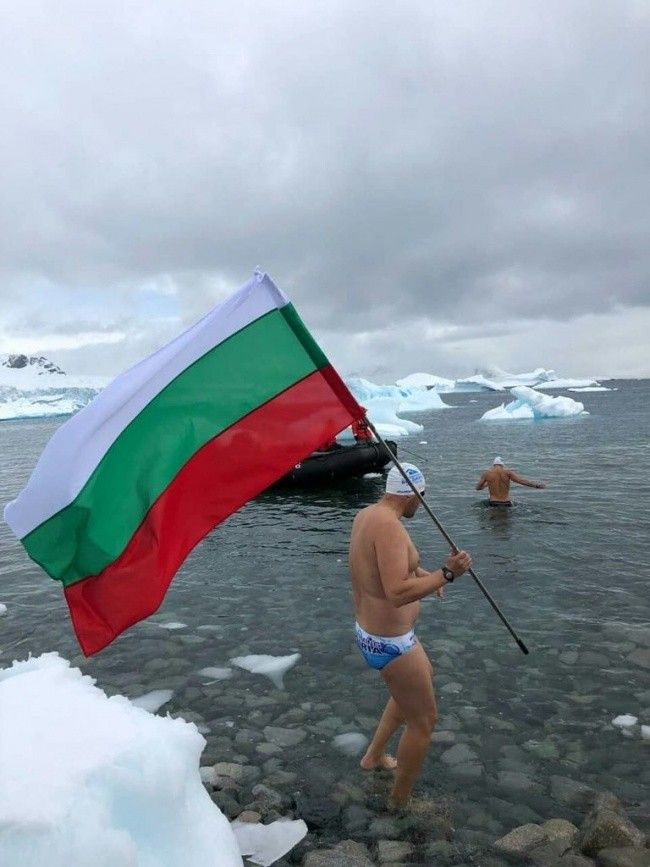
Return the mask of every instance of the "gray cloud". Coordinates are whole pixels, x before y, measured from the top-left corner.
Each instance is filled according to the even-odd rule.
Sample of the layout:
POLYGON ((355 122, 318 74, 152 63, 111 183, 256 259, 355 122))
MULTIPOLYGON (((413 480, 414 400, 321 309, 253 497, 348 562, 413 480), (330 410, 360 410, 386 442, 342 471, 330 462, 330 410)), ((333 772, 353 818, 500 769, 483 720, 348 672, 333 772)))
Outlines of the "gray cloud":
MULTIPOLYGON (((433 4, 257 3, 161 2, 114 8, 66 0, 56 5, 28 1, 5 10, 1 24, 5 73, 0 83, 4 154, 0 166, 0 255, 4 267, 0 288, 4 318, 18 314, 45 334, 48 319, 59 329, 97 319, 78 308, 91 306, 102 314, 105 331, 123 330, 133 338, 127 348, 103 348, 103 365, 118 365, 169 334, 170 322, 155 323, 135 300, 144 288, 176 301, 179 323, 191 321, 261 264, 292 297, 309 325, 327 337, 344 367, 354 367, 360 346, 377 369, 400 372, 405 343, 429 321, 433 335, 415 354, 428 369, 434 364, 455 368, 484 362, 510 345, 504 365, 557 364, 552 354, 566 355, 552 324, 583 321, 588 314, 607 315, 623 329, 650 303, 648 51, 650 16, 646 3, 593 0, 433 4), (539 340, 516 349, 506 335, 550 333, 544 359, 539 340), (133 337, 145 328, 150 332, 144 344, 133 337)), ((567 358, 567 367, 602 364, 602 349, 567 358)), ((631 346, 629 363, 612 351, 610 364, 635 367, 640 354, 631 346)), ((635 372, 650 372, 647 360, 635 372)))

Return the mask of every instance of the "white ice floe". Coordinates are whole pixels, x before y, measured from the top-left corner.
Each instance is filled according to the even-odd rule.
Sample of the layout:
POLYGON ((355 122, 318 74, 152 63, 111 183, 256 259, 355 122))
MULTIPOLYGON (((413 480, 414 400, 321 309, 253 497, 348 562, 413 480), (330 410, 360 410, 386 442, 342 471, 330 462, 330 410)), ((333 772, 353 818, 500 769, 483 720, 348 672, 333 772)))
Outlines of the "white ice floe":
POLYGON ((506 389, 499 383, 489 379, 481 374, 476 375, 461 379, 455 381, 454 392, 462 392, 503 391, 506 389))
POLYGON ((131 699, 131 703, 135 706, 154 714, 165 704, 169 702, 173 696, 173 690, 169 689, 154 690, 133 699, 131 699))
POLYGON ((247 856, 250 861, 263 867, 268 867, 299 843, 305 836, 308 830, 307 826, 303 820, 289 820, 280 819, 268 825, 235 821, 231 823, 231 828, 237 840, 242 855, 247 856))
POLYGON ((334 738, 332 743, 336 749, 348 755, 353 756, 360 754, 366 747, 368 743, 368 739, 364 734, 355 732, 356 733, 346 733, 338 735, 334 738))
POLYGON ((7 607, 6 604, 2 603, 0 603, 0 616, 1 616, 5 615, 7 611, 7 607))
POLYGON ((173 631, 173 630, 177 630, 187 628, 187 624, 180 622, 168 622, 164 623, 159 623, 157 624, 160 628, 173 631))
POLYGON ((229 661, 234 665, 255 674, 261 674, 269 677, 278 689, 283 689, 283 675, 296 664, 300 658, 299 652, 285 656, 259 655, 251 655, 233 658, 229 661))
POLYGON ((206 792, 199 775, 199 759, 206 742, 191 723, 147 714, 122 696, 107 697, 93 681, 52 652, 0 670, 0 828, 0 864, 27 867, 122 867, 129 866, 202 867, 219 862, 220 867, 242 867, 240 849, 230 825, 206 792))
POLYGON ((619 728, 623 729, 627 729, 632 727, 636 725, 638 721, 638 718, 630 714, 624 714, 618 716, 612 720, 612 725, 619 728))
POLYGON ((197 673, 201 676, 207 677, 213 680, 222 680, 229 679, 232 675, 232 669, 228 667, 205 667, 197 673))
POLYGON ((512 394, 516 399, 508 404, 503 404, 483 414, 482 419, 489 421, 506 421, 522 419, 565 418, 584 414, 584 404, 567 397, 551 397, 526 386, 519 386, 512 389, 512 394))
POLYGON ((585 393, 592 392, 606 392, 614 390, 604 386, 588 386, 586 387, 570 387, 566 390, 573 392, 585 393))
POLYGON ((536 385, 535 388, 541 390, 557 390, 561 389, 565 390, 572 389, 590 389, 594 387, 599 388, 599 384, 596 380, 590 379, 558 379, 542 382, 536 385))
POLYGON ((455 380, 442 377, 428 373, 416 372, 396 381, 396 386, 408 388, 412 387, 431 389, 440 393, 447 393, 454 390, 455 380))
POLYGON ((641 735, 642 739, 646 740, 650 740, 650 725, 641 725, 641 735))
POLYGON ((364 474, 362 478, 369 479, 377 478, 382 476, 382 473, 370 472, 365 474, 364 474))

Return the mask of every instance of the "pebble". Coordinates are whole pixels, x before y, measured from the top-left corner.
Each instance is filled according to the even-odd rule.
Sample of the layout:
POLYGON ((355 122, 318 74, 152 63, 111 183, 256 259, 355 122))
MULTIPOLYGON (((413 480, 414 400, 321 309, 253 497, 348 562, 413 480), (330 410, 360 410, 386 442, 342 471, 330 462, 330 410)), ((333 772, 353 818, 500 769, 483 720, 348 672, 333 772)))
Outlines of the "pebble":
POLYGON ((281 747, 288 747, 295 746, 303 741, 306 736, 306 732, 302 729, 291 729, 273 726, 265 726, 263 730, 266 740, 271 743, 281 747))

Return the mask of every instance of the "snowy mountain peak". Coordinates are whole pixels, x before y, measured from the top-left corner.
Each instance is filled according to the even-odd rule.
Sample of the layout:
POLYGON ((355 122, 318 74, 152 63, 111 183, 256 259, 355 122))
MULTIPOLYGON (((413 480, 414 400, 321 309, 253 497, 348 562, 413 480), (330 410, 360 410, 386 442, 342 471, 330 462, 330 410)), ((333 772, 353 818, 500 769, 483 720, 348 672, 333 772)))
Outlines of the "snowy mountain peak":
POLYGON ((49 374, 54 374, 65 375, 64 371, 43 356, 29 356, 22 354, 9 354, 2 363, 3 366, 12 369, 20 369, 29 368, 31 372, 38 375, 49 374))

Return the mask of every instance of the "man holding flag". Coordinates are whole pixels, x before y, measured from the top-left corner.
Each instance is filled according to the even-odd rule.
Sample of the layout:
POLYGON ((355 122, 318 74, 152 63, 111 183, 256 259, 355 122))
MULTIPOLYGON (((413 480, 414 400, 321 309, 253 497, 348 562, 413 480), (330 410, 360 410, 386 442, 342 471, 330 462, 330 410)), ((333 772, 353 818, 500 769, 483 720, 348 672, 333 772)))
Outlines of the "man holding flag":
MULTIPOLYGON (((407 806, 414 785, 426 755, 437 718, 437 710, 432 681, 433 670, 426 653, 414 634, 414 626, 419 613, 420 600, 432 594, 441 595, 444 587, 472 567, 471 556, 464 551, 452 551, 441 569, 429 572, 420 567, 419 555, 400 519, 415 516, 420 500, 395 466, 388 474, 385 494, 379 502, 364 509, 355 517, 352 527, 349 556, 356 620, 355 629, 357 644, 367 664, 380 672, 390 696, 374 736, 360 764, 366 770, 377 768, 397 771, 388 806, 396 809, 407 806), (389 740, 403 723, 406 727, 399 743, 396 760, 384 752, 389 740)), ((405 462, 401 467, 421 496, 425 494, 425 478, 417 467, 405 462)))

